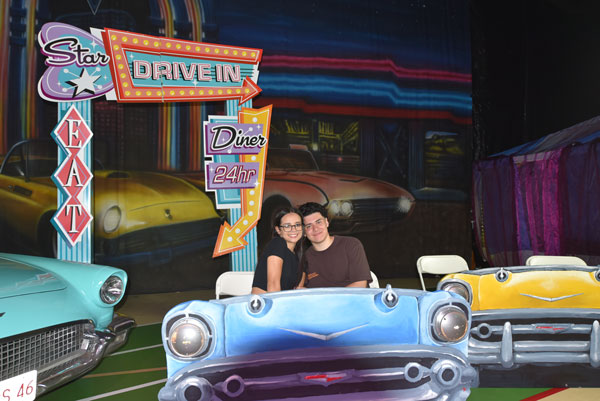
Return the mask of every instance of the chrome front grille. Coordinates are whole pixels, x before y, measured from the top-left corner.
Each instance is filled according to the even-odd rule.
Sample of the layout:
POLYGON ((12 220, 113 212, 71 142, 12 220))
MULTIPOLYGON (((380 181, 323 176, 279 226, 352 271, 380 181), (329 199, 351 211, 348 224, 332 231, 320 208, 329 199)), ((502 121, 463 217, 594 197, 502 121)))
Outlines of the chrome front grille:
POLYGON ((0 345, 0 381, 33 370, 38 370, 38 380, 42 381, 44 371, 65 359, 69 359, 83 349, 87 348, 85 334, 93 332, 94 328, 92 324, 87 322, 79 322, 54 327, 1 340, 0 345))
POLYGON ((397 221, 407 215, 399 206, 399 198, 374 198, 370 199, 364 199, 352 200, 353 208, 353 212, 351 216, 347 218, 334 217, 330 219, 330 231, 337 233, 368 231, 375 230, 392 222, 397 221))
POLYGON ((568 312, 562 311, 561 316, 549 316, 550 312, 546 311, 546 316, 541 318, 532 312, 532 316, 524 317, 524 313, 519 310, 514 312, 516 317, 500 319, 492 315, 493 319, 481 319, 475 314, 470 334, 469 347, 469 358, 472 363, 479 364, 500 364, 507 368, 520 364, 535 363, 551 364, 566 363, 578 363, 589 364, 595 367, 600 367, 600 324, 597 318, 597 312, 591 313, 589 317, 582 317, 583 313, 574 311, 571 318, 564 317, 568 312))
POLYGON ((477 382, 477 374, 455 350, 445 347, 432 347, 413 344, 407 345, 302 349, 271 352, 246 356, 231 357, 220 360, 209 360, 190 365, 188 370, 183 369, 170 379, 159 394, 159 401, 172 401, 184 399, 186 394, 193 394, 199 399, 218 399, 223 401, 248 400, 280 400, 291 394, 298 398, 323 399, 330 397, 352 401, 371 399, 432 399, 443 392, 448 399, 465 400, 472 385, 477 382))
POLYGON ((221 222, 219 217, 191 222, 160 226, 135 231, 114 239, 105 239, 97 238, 96 247, 101 253, 111 256, 149 252, 155 250, 166 248, 182 246, 188 244, 203 244, 207 245, 213 243, 218 233, 221 222))
POLYGON ((392 219, 403 217, 405 213, 401 212, 399 205, 399 198, 375 198, 371 199, 361 199, 352 201, 354 209, 351 219, 360 222, 368 222, 385 223, 392 219))

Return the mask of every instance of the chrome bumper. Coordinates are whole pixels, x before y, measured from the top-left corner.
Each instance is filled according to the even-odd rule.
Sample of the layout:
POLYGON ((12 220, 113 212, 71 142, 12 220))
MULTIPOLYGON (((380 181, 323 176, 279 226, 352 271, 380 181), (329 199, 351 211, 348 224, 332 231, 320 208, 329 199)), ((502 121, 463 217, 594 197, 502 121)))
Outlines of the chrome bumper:
POLYGON ((158 397, 160 401, 186 400, 185 394, 193 394, 198 401, 212 401, 238 398, 246 400, 299 400, 303 399, 352 401, 367 400, 411 399, 459 401, 465 401, 470 393, 470 388, 478 384, 478 373, 468 363, 463 354, 453 348, 417 345, 401 346, 372 346, 306 349, 270 352, 251 355, 196 362, 175 373, 160 391, 158 397))
POLYGON ((588 313, 580 310, 551 310, 522 312, 516 309, 503 323, 499 315, 506 315, 507 311, 495 313, 473 314, 473 321, 469 343, 469 361, 474 364, 483 365, 500 365, 505 368, 510 368, 523 364, 531 364, 554 365, 568 363, 587 364, 593 367, 600 367, 600 325, 596 310, 588 313), (569 318, 573 322, 568 324, 569 318))
POLYGON ((38 379, 37 394, 38 396, 67 382, 75 379, 83 375, 97 366, 100 362, 103 356, 112 352, 124 344, 128 337, 130 330, 135 324, 133 319, 115 315, 110 325, 108 326, 107 331, 95 331, 91 330, 85 333, 80 350, 72 353, 66 357, 58 360, 49 365, 44 366, 38 369, 38 379))

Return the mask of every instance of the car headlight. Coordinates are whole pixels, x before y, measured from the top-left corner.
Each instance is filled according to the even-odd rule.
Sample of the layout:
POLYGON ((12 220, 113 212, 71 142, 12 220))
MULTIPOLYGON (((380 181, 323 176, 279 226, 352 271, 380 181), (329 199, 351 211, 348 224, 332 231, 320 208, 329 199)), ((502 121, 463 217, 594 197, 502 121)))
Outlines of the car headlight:
POLYGON ((338 201, 340 200, 335 200, 330 203, 328 207, 329 217, 349 217, 352 215, 354 207, 351 201, 346 200, 338 201))
POLYGON ((446 342, 457 342, 463 339, 467 334, 469 323, 468 315, 463 309, 455 305, 444 305, 435 312, 432 322, 434 335, 439 341, 446 342))
POLYGON ((445 282, 441 282, 440 289, 444 291, 455 293, 459 295, 464 298, 467 302, 472 303, 472 294, 471 290, 470 285, 465 282, 459 281, 449 281, 445 282))
POLYGON ((402 196, 398 198, 397 207, 397 212, 403 213, 406 214, 410 211, 413 205, 413 203, 409 198, 402 196))
POLYGON ((329 212, 330 210, 331 215, 335 216, 339 215, 340 209, 341 209, 339 201, 332 201, 329 207, 329 212))
POLYGON ((100 290, 100 297, 103 302, 107 304, 114 304, 120 300, 123 294, 124 290, 124 284, 121 278, 113 275, 108 278, 103 284, 100 290))
POLYGON ((204 355, 209 351, 211 340, 212 340, 210 327, 205 320, 198 316, 188 316, 178 320, 169 328, 167 343, 172 353, 182 358, 196 358, 204 355))
POLYGON ((107 212, 105 213, 103 221, 103 228, 106 233, 110 233, 116 231, 120 225, 121 219, 121 211, 118 206, 114 206, 109 208, 107 212))
POLYGON ((596 271, 594 275, 595 279, 600 282, 600 269, 596 271))

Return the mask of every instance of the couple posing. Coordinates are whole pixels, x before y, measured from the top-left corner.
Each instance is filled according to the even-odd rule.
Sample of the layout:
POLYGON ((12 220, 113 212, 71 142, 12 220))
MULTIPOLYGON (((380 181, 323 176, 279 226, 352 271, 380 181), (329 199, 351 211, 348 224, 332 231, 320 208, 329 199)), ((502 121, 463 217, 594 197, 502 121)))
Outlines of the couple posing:
POLYGON ((370 269, 363 247, 359 240, 352 237, 333 236, 328 233, 329 224, 325 207, 317 203, 311 202, 302 205, 299 209, 287 208, 279 212, 274 218, 274 237, 266 246, 259 259, 255 272, 252 293, 255 294, 299 288, 336 287, 367 287, 371 280, 370 269), (309 239, 312 245, 304 252, 302 245, 304 234, 309 239))

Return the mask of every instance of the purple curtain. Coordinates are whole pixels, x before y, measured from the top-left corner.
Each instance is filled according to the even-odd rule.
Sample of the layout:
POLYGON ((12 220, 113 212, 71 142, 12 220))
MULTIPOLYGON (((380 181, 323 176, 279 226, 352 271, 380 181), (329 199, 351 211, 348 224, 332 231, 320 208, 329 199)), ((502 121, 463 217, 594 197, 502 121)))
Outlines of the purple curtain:
POLYGON ((528 256, 544 254, 551 255, 561 255, 560 242, 561 210, 558 201, 558 177, 561 149, 552 151, 522 156, 516 156, 512 158, 514 165, 514 199, 517 213, 516 218, 516 232, 519 255, 519 264, 524 264, 528 256))
POLYGON ((562 240, 562 253, 581 257, 590 265, 600 265, 600 141, 597 140, 591 143, 565 148, 561 162, 560 180, 561 184, 561 209, 563 213, 563 222, 561 234, 562 240))
POLYGON ((523 265, 528 257, 534 254, 559 255, 574 255, 582 258, 590 265, 600 264, 600 140, 593 142, 530 155, 505 157, 475 162, 473 169, 473 210, 476 227, 476 241, 483 256, 493 266, 523 265))

